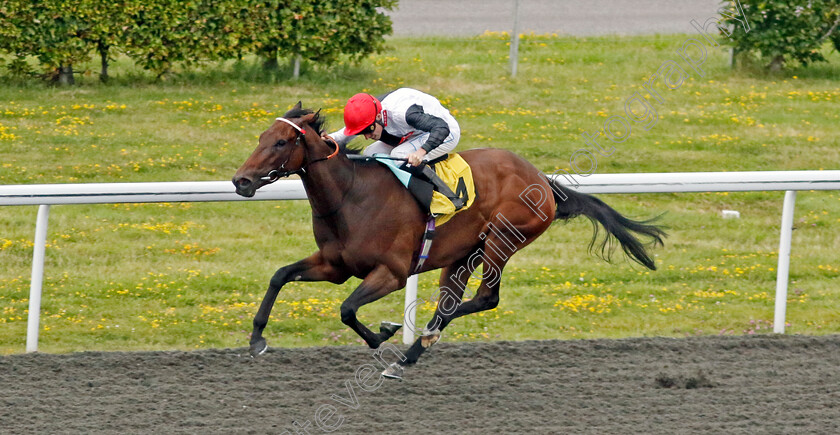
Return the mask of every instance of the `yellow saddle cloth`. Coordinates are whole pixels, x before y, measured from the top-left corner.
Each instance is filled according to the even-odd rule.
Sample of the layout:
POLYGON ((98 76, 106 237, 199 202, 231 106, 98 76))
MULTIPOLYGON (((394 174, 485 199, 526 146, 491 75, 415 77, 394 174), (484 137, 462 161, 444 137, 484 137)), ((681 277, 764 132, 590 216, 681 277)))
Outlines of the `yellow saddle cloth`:
POLYGON ((456 211, 455 207, 447 197, 439 192, 434 191, 430 207, 430 211, 435 217, 435 225, 439 226, 445 223, 458 213, 468 209, 473 203, 476 196, 474 182, 470 166, 467 163, 458 153, 451 153, 447 159, 434 164, 434 169, 436 173, 450 188, 458 196, 465 199, 465 206, 456 211))

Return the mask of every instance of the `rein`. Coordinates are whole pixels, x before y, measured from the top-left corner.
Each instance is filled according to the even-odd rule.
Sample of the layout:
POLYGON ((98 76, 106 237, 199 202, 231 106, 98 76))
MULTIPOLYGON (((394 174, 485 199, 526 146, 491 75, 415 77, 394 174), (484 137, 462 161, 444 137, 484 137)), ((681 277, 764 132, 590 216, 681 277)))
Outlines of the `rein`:
MULTIPOLYGON (((339 152, 339 144, 334 139, 330 138, 328 139, 335 144, 335 149, 331 154, 326 157, 320 158, 307 163, 301 167, 295 170, 282 172, 276 169, 272 170, 266 176, 259 178, 263 181, 266 181, 268 185, 275 182, 282 178, 283 178, 296 174, 306 173, 306 168, 315 163, 335 157, 339 152)), ((306 131, 292 121, 282 117, 278 117, 276 120, 284 122, 293 127, 298 133, 295 141, 298 146, 304 138, 306 131)), ((280 167, 282 170, 288 162, 288 158, 280 167)))

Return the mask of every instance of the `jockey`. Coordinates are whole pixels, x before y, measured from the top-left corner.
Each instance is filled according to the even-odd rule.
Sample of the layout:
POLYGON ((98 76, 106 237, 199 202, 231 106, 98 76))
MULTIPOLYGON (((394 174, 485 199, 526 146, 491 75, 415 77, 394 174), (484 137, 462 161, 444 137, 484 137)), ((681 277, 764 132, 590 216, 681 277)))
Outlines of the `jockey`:
MULTIPOLYGON (((405 158, 411 167, 418 167, 424 162, 429 162, 444 157, 456 147, 460 137, 460 127, 450 113, 435 97, 411 88, 400 88, 377 98, 367 93, 359 93, 349 99, 344 110, 345 127, 328 135, 339 144, 344 146, 359 134, 376 141, 364 149, 363 154, 369 156, 379 153, 384 153, 397 158, 405 158)), ((423 167, 422 174, 428 178, 437 190, 449 198, 457 208, 463 207, 463 202, 434 172, 431 168, 423 167)))

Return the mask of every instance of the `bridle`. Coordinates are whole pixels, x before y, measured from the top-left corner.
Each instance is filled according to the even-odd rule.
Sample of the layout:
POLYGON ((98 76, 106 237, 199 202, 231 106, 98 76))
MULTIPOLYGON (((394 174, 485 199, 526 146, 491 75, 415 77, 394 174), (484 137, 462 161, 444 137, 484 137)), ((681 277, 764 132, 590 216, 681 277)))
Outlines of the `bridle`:
MULTIPOLYGON (((333 142, 335 146, 335 150, 331 154, 326 157, 321 158, 308 162, 296 170, 288 171, 280 171, 279 169, 284 169, 286 164, 292 156, 290 155, 280 166, 280 168, 272 170, 265 176, 260 178, 261 181, 265 181, 267 185, 273 183, 280 179, 291 175, 305 173, 307 167, 317 162, 330 159, 339 154, 339 144, 333 138, 328 139, 333 142)), ((293 127, 298 133, 295 140, 295 145, 300 146, 302 141, 305 140, 306 131, 296 124, 288 119, 279 116, 276 120, 284 122, 293 127)))
MULTIPOLYGON (((269 172, 267 176, 261 178, 266 184, 270 184, 290 175, 295 174, 305 174, 307 167, 315 163, 333 158, 339 154, 339 144, 333 138, 328 138, 335 144, 335 149, 330 155, 308 162, 297 170, 282 172, 276 169, 269 172)), ((348 194, 354 187, 356 176, 356 165, 353 165, 353 176, 349 187, 343 194, 338 206, 332 211, 322 214, 315 214, 313 208, 313 217, 320 219, 328 218, 336 214, 342 207, 348 194)), ((301 142, 304 138, 306 131, 293 122, 283 117, 276 118, 276 120, 284 122, 293 127, 298 133, 295 142, 295 146, 300 146, 301 142)), ((282 169, 291 157, 290 155, 283 164, 279 168, 282 169)))

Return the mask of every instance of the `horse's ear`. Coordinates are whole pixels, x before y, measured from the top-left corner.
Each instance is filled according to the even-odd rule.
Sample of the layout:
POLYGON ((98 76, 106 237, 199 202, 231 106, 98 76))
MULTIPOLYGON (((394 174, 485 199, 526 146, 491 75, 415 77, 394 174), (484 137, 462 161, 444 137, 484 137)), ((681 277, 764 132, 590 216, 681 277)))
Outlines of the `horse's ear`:
POLYGON ((302 109, 302 103, 303 102, 299 101, 298 102, 294 107, 294 109, 298 109, 298 110, 302 109))

